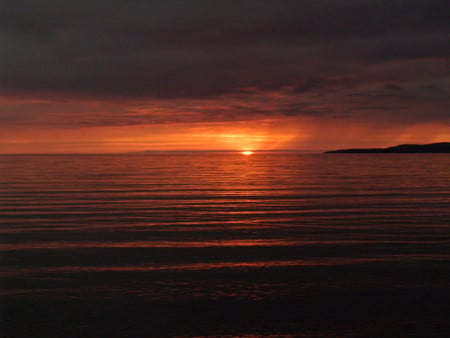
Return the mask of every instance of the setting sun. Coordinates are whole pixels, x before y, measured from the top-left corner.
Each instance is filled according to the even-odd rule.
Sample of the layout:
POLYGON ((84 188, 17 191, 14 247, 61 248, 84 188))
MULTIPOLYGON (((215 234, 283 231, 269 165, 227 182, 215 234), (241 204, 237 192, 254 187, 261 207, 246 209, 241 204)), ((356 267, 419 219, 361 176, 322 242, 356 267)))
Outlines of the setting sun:
POLYGON ((242 154, 245 155, 251 155, 254 153, 251 151, 242 151, 242 154))

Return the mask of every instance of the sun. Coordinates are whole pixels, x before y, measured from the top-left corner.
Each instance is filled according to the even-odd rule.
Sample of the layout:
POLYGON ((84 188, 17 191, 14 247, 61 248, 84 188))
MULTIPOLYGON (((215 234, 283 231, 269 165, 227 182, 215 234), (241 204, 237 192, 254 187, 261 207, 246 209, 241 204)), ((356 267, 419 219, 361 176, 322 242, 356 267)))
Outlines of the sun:
POLYGON ((248 155, 246 156, 251 155, 254 153, 251 151, 246 150, 248 151, 242 151, 243 156, 244 155, 248 155))

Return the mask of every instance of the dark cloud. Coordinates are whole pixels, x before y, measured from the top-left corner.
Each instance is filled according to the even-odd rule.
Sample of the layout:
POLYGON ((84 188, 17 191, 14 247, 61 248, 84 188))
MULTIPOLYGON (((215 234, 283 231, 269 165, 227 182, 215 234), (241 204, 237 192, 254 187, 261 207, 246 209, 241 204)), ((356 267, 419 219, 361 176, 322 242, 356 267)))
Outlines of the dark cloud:
POLYGON ((311 77, 313 78, 308 78, 298 84, 294 87, 294 91, 299 93, 316 91, 317 92, 322 92, 326 90, 331 90, 341 88, 352 88, 357 86, 358 81, 356 78, 348 77, 331 77, 327 78, 323 77, 311 77))
MULTIPOLYGON (((366 64, 447 58, 450 54, 448 14, 450 10, 449 1, 431 0, 386 1, 382 0, 310 1, 137 1, 27 1, 15 0, 3 2, 0 14, 0 38, 2 45, 0 64, 1 89, 7 92, 53 92, 82 94, 106 97, 145 97, 149 98, 208 97, 240 92, 250 87, 269 90, 293 86, 298 92, 319 91, 331 87, 368 83, 374 80, 371 75, 361 71, 360 64, 366 64), (347 79, 338 84, 338 78, 347 79)), ((394 68, 385 77, 385 81, 404 81, 394 68)), ((429 82, 438 76, 431 73, 429 82)))
POLYGON ((403 88, 400 86, 399 85, 390 83, 391 84, 387 84, 385 87, 385 89, 388 89, 397 91, 401 91, 403 88))

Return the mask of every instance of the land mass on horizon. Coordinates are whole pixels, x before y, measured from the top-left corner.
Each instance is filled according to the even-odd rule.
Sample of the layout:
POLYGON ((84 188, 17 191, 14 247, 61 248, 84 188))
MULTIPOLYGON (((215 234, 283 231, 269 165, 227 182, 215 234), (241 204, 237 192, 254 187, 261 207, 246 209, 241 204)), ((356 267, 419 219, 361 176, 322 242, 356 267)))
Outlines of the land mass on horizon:
POLYGON ((386 148, 361 148, 343 149, 327 151, 324 153, 450 153, 450 142, 440 142, 442 143, 422 144, 424 145, 414 144, 404 144, 390 147, 386 148))

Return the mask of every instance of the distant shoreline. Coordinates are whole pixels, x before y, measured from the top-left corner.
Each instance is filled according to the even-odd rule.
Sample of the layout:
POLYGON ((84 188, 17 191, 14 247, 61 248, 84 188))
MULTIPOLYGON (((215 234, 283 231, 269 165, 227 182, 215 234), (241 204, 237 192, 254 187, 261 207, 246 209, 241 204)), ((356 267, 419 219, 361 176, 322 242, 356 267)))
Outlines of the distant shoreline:
POLYGON ((416 144, 406 144, 394 146, 386 148, 365 148, 343 149, 327 151, 324 153, 450 153, 450 142, 442 142, 440 143, 436 143, 420 145, 416 144))

